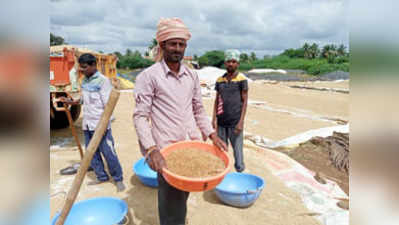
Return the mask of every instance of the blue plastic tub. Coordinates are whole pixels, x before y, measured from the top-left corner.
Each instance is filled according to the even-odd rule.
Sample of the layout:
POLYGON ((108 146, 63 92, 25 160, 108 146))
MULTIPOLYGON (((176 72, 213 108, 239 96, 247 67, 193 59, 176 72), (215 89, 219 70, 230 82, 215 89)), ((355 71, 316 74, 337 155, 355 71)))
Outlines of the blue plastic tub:
POLYGON ((145 185, 152 187, 158 187, 157 173, 151 169, 147 163, 145 163, 145 159, 143 158, 142 158, 134 164, 133 169, 134 172, 142 183, 145 185))
MULTIPOLYGON (((93 198, 79 202, 73 205, 65 222, 64 225, 112 225, 119 224, 124 218, 127 213, 127 206, 126 202, 120 199, 111 197, 101 197, 97 198, 93 198)), ((57 213, 54 217, 52 221, 52 225, 55 225, 60 213, 57 213)))
POLYGON ((0 225, 7 224, 14 224, 35 225, 50 225, 50 220, 49 222, 50 214, 50 200, 48 196, 48 194, 42 194, 33 202, 29 203, 25 209, 23 210, 22 215, 17 221, 8 221, 8 223, 3 221, 0 221, 0 225))
POLYGON ((248 207, 256 201, 260 195, 264 187, 264 181, 262 178, 255 175, 244 173, 234 173, 236 172, 227 174, 221 183, 214 189, 216 194, 223 203, 237 207, 248 207))

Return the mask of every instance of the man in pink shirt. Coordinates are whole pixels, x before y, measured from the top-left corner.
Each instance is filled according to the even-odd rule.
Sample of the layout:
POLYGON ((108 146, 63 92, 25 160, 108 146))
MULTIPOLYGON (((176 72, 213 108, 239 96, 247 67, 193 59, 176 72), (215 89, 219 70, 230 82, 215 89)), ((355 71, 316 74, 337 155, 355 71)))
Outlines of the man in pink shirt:
POLYGON ((184 225, 186 217, 188 193, 177 189, 167 183, 162 176, 162 168, 167 166, 165 160, 159 150, 172 143, 187 140, 200 140, 202 133, 211 139, 215 145, 222 149, 227 150, 226 144, 218 137, 210 122, 203 106, 198 75, 183 64, 182 61, 186 47, 191 35, 187 28, 179 18, 160 19, 156 38, 158 42, 155 54, 156 63, 139 74, 135 83, 135 97, 136 105, 133 118, 141 150, 151 168, 158 172, 158 210, 161 225, 184 225))

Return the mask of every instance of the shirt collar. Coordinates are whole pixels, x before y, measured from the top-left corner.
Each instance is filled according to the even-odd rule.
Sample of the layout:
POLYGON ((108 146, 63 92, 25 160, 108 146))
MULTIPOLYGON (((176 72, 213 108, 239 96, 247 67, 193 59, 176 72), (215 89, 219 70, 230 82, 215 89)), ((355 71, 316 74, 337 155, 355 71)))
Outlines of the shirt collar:
MULTIPOLYGON (((161 61, 161 64, 165 74, 165 76, 171 75, 174 76, 174 72, 172 72, 164 60, 163 58, 161 61)), ((179 70, 178 77, 181 77, 183 75, 188 75, 188 72, 186 67, 183 63, 183 61, 181 61, 179 70)))
MULTIPOLYGON (((241 72, 237 71, 236 70, 235 74, 232 79, 236 78, 239 74, 241 72)), ((226 80, 227 80, 227 76, 228 74, 226 71, 222 77, 226 80)))
POLYGON ((84 81, 86 82, 89 82, 97 78, 99 75, 100 74, 98 70, 97 72, 90 77, 88 79, 85 75, 84 77, 84 81))

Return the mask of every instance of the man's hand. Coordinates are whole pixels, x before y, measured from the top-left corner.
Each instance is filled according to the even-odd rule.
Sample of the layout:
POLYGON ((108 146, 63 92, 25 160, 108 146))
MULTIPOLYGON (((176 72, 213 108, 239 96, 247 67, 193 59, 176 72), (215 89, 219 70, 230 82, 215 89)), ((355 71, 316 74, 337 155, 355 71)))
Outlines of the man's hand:
POLYGON ((75 101, 72 99, 64 97, 60 97, 59 100, 64 103, 67 104, 72 105, 79 104, 79 101, 75 101))
POLYGON ((213 133, 209 135, 211 136, 209 136, 213 143, 215 145, 219 148, 225 151, 229 151, 228 150, 226 143, 222 140, 220 139, 216 133, 216 132, 213 133))
POLYGON ((201 132, 202 140, 205 142, 206 141, 208 137, 206 136, 207 135, 201 132))
POLYGON ((239 122, 236 126, 234 130, 235 135, 236 134, 240 134, 238 133, 242 132, 243 128, 243 123, 241 122, 239 122))
POLYGON ((119 79, 117 78, 111 78, 111 82, 112 86, 116 89, 121 89, 121 84, 119 79))
POLYGON ((167 168, 166 166, 166 162, 164 158, 158 149, 153 149, 157 147, 153 146, 155 147, 151 147, 148 151, 152 150, 151 151, 150 153, 147 157, 146 160, 148 163, 151 169, 152 169, 157 172, 162 173, 162 170, 164 167, 167 168))
POLYGON ((212 126, 216 131, 217 129, 217 123, 216 119, 212 119, 212 126))

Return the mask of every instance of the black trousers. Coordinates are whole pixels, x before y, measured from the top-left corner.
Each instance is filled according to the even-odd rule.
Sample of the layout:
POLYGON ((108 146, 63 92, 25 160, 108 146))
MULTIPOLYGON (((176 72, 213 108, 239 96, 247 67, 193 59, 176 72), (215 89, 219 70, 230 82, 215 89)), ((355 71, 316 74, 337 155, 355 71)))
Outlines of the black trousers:
POLYGON ((187 200, 189 196, 189 192, 182 191, 175 188, 167 183, 160 173, 158 173, 158 207, 160 222, 161 225, 185 225, 186 216, 187 210, 187 200))

